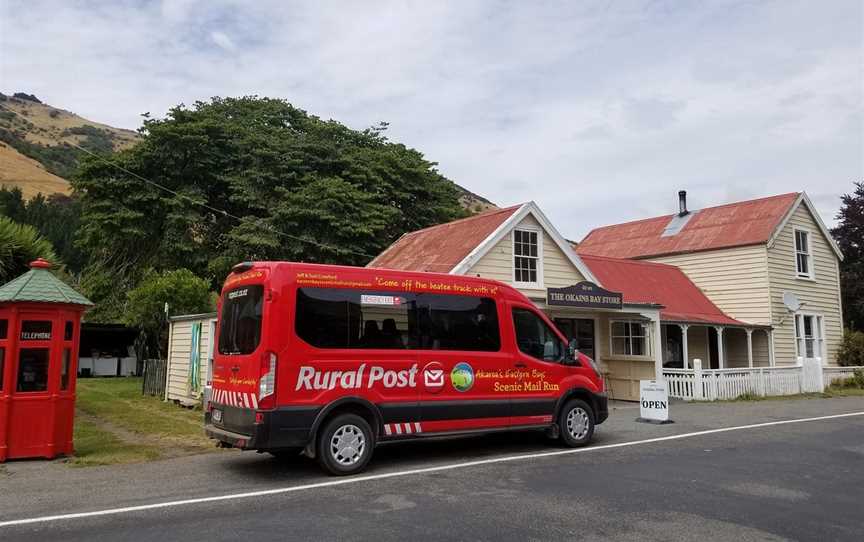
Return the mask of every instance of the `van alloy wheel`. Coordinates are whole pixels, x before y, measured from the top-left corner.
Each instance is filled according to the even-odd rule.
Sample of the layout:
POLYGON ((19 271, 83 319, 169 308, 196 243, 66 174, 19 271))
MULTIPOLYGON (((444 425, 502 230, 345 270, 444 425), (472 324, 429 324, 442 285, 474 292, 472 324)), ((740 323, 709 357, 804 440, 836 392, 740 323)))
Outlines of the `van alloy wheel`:
POLYGON ((355 474, 365 469, 371 459, 375 446, 376 435, 367 420, 354 413, 344 413, 333 416, 326 421, 315 437, 317 442, 316 448, 318 460, 322 467, 332 475, 341 476, 355 474))
POLYGON ((356 425, 348 424, 340 427, 335 431, 330 441, 330 452, 334 460, 341 465, 347 466, 351 466, 357 463, 363 456, 366 444, 365 438, 362 431, 356 425))
POLYGON ((569 411, 566 421, 566 428, 570 436, 576 440, 583 440, 589 431, 590 425, 590 419, 588 413, 582 408, 577 406, 569 411))
POLYGON ((594 412, 592 408, 588 403, 581 399, 574 398, 568 401, 561 410, 559 415, 557 424, 561 438, 564 444, 570 447, 579 447, 588 445, 592 439, 595 427, 595 421, 594 412))

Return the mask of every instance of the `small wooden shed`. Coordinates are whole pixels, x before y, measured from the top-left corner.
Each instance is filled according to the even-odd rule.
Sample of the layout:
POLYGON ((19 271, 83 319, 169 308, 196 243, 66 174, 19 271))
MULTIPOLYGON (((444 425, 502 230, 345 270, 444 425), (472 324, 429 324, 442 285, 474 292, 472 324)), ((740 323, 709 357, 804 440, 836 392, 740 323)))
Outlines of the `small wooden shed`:
POLYGON ((176 401, 184 405, 191 406, 205 403, 209 396, 213 357, 215 346, 214 339, 216 331, 216 313, 198 314, 177 316, 169 318, 169 336, 165 400, 176 401))

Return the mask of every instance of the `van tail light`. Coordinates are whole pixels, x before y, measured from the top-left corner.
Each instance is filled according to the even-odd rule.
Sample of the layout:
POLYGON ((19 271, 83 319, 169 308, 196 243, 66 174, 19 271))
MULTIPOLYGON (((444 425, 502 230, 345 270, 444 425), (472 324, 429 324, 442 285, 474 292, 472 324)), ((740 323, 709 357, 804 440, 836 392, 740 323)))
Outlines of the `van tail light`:
POLYGON ((259 380, 258 403, 258 408, 262 410, 271 409, 275 407, 275 387, 276 377, 277 355, 270 351, 262 353, 259 380))

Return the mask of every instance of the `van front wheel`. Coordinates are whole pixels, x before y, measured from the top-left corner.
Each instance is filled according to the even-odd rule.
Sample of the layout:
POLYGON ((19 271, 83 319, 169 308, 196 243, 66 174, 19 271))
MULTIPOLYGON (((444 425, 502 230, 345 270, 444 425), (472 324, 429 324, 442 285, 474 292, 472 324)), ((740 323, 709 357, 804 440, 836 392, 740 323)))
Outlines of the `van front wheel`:
POLYGON ((335 417, 326 424, 318 437, 317 447, 319 463, 328 473, 339 476, 355 474, 364 470, 371 458, 375 443, 373 433, 368 423, 361 417, 355 414, 342 414, 335 417))
POLYGON ((568 447, 581 447, 586 445, 590 442, 593 435, 595 425, 593 409, 585 402, 579 399, 573 399, 566 403, 560 414, 558 423, 560 434, 563 441, 568 447))

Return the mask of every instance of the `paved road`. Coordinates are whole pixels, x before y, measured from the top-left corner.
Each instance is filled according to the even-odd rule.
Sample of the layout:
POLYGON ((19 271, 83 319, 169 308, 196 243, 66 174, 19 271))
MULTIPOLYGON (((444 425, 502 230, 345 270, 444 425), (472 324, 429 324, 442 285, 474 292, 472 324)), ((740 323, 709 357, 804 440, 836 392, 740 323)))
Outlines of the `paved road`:
MULTIPOLYGON (((595 450, 451 468, 456 463, 559 450, 532 434, 394 445, 380 448, 369 475, 396 475, 264 496, 183 505, 150 510, 0 528, 1 540, 138 540, 195 538, 221 540, 245 538, 377 540, 472 539, 518 540, 573 538, 619 540, 782 540, 860 540, 864 527, 864 416, 761 427, 620 446, 615 445, 725 427, 864 411, 864 398, 778 401, 716 405, 674 405, 675 425, 655 426, 634 423, 636 409, 617 409, 599 433, 595 450), (407 469, 440 469, 401 476, 407 469)), ((282 464, 256 454, 224 453, 125 467, 78 469, 33 462, 10 463, 0 477, 0 521, 55 514, 333 482, 305 460, 282 464)))

